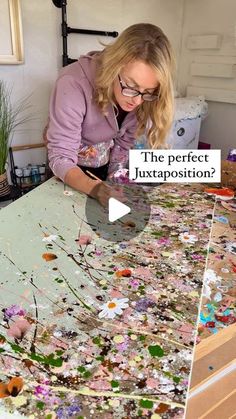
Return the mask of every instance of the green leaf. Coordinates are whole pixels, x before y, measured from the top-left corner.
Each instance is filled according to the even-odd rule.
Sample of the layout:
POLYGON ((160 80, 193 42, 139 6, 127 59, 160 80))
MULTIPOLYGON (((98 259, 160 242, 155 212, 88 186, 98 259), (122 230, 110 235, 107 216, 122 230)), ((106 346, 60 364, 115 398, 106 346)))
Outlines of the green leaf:
POLYGON ((144 335, 140 335, 139 338, 140 341, 145 341, 146 340, 146 336, 144 335))
POLYGON ((29 356, 31 359, 39 362, 44 362, 44 357, 41 356, 34 353, 31 353, 29 356))
POLYGON ((5 351, 5 350, 1 348, 0 349, 0 353, 6 352, 5 351))
POLYGON ((25 351, 18 345, 14 344, 10 344, 11 347, 14 352, 18 353, 22 353, 25 351))
POLYGON ((54 358, 55 354, 53 354, 53 353, 47 356, 42 356, 37 354, 31 353, 29 356, 31 359, 47 365, 50 365, 56 367, 61 367, 63 363, 63 362, 62 358, 54 358))
POLYGON ((65 281, 61 278, 58 277, 54 278, 54 282, 55 281, 58 283, 62 283, 65 281))
POLYGON ((153 402, 148 400, 143 399, 141 400, 140 401, 140 406, 144 408, 151 409, 153 406, 153 402))
POLYGON ((87 369, 83 366, 79 366, 77 369, 80 373, 84 373, 86 370, 87 369))
POLYGON ((63 361, 60 357, 58 358, 54 358, 55 355, 53 353, 49 355, 50 356, 45 357, 45 363, 50 365, 53 366, 58 367, 62 366, 63 362, 63 361))
POLYGON ((42 410, 44 408, 45 404, 44 402, 40 401, 39 402, 38 401, 36 405, 38 409, 42 410))
POLYGON ((101 346, 101 339, 98 335, 97 337, 94 337, 92 341, 93 341, 93 343, 99 346, 101 346))
POLYGON ((181 382, 181 377, 173 376, 173 381, 177 384, 179 384, 180 380, 181 382))
POLYGON ((171 202, 166 202, 162 204, 164 205, 162 206, 168 207, 166 208, 171 208, 175 207, 175 204, 171 202))
POLYGON ((119 382, 117 381, 112 380, 111 383, 112 388, 116 388, 119 387, 119 382))
POLYGON ((152 235, 156 237, 162 237, 165 233, 161 231, 154 231, 150 233, 152 234, 152 235))
POLYGON ((153 345, 155 346, 149 346, 148 349, 150 354, 154 357, 162 357, 164 356, 164 352, 162 348, 158 345, 153 345))
POLYGON ((65 239, 60 235, 57 236, 61 239, 59 240, 65 241, 65 239))
POLYGON ((61 356, 63 353, 63 351, 61 350, 57 350, 55 351, 57 355, 57 356, 61 356))

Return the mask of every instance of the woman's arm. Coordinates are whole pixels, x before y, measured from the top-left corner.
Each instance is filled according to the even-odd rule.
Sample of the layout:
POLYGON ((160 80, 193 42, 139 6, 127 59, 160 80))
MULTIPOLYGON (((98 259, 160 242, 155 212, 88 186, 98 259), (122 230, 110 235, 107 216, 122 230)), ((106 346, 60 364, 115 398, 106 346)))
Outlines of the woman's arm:
POLYGON ((47 134, 47 143, 49 162, 50 167, 53 173, 63 181, 65 181, 65 177, 72 168, 77 168, 78 155, 78 151, 81 141, 81 134, 84 117, 86 113, 86 106, 84 94, 82 89, 76 81, 71 75, 65 75, 57 80, 54 90, 51 96, 49 120, 47 134))
POLYGON ((123 122, 122 126, 125 130, 123 135, 117 137, 114 141, 114 146, 111 152, 109 165, 109 169, 108 171, 109 177, 112 177, 115 171, 122 167, 126 167, 129 159, 129 150, 133 148, 134 144, 137 127, 137 122, 136 115, 133 113, 128 115, 123 122))
POLYGON ((98 201, 102 206, 107 207, 108 205, 108 201, 110 197, 115 197, 119 200, 122 196, 120 191, 119 193, 119 187, 117 191, 113 189, 105 183, 99 180, 94 180, 87 176, 78 166, 69 170, 66 174, 65 179, 65 183, 69 186, 94 198, 98 200, 98 201))
POLYGON ((86 195, 91 195, 93 190, 97 185, 101 183, 102 182, 98 180, 94 180, 89 177, 78 167, 74 167, 74 168, 69 169, 65 176, 64 180, 67 185, 79 191, 88 194, 86 195))
POLYGON ((54 174, 69 186, 77 190, 93 197, 99 201, 103 206, 107 206, 109 197, 113 196, 112 189, 103 182, 94 180, 89 177, 77 166, 78 158, 78 151, 81 140, 81 134, 84 117, 86 113, 86 103, 83 91, 73 77, 67 75, 58 79, 53 93, 51 97, 50 108, 50 113, 49 124, 47 134, 47 144, 50 167, 54 174))

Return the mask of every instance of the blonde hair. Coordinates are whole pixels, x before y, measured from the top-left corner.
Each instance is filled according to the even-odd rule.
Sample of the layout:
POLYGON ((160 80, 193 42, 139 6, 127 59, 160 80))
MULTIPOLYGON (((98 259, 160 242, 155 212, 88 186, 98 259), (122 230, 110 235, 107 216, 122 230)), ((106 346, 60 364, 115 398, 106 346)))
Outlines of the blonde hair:
POLYGON ((156 101, 150 102, 144 102, 137 107, 136 114, 138 123, 137 132, 137 137, 146 131, 150 148, 167 148, 165 140, 173 119, 173 84, 172 79, 174 67, 174 61, 172 49, 169 40, 160 28, 152 24, 146 23, 139 23, 131 26, 124 30, 114 43, 107 45, 99 55, 95 83, 96 87, 95 100, 105 115, 108 104, 114 103, 113 84, 121 69, 130 62, 136 60, 140 60, 151 66, 156 72, 159 83, 159 97, 156 101))

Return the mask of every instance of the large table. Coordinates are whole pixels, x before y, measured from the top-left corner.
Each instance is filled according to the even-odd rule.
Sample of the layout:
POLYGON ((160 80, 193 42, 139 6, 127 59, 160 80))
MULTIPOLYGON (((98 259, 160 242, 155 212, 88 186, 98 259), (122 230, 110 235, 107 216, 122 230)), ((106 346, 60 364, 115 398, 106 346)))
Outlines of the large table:
POLYGON ((6 411, 32 418, 144 418, 183 418, 194 346, 199 303, 215 204, 214 198, 205 194, 203 185, 177 184, 164 184, 147 190, 152 209, 150 220, 144 231, 131 241, 126 241, 126 225, 124 228, 124 241, 116 243, 101 238, 87 222, 85 212, 86 196, 64 188, 61 182, 54 178, 0 211, 0 380, 0 407, 6 411))

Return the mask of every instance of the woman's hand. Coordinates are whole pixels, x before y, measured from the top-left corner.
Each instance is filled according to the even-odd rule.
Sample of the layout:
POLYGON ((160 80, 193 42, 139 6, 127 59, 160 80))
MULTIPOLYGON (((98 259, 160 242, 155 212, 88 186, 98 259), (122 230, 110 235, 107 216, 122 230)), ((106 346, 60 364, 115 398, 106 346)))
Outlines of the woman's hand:
POLYGON ((109 198, 113 197, 114 198, 121 201, 124 201, 124 195, 121 187, 117 186, 112 187, 104 182, 99 182, 93 189, 90 194, 90 196, 98 200, 99 203, 104 207, 108 207, 108 204, 109 198))
POLYGON ((80 192, 84 193, 94 198, 104 207, 108 207, 108 200, 112 197, 123 202, 125 199, 122 189, 122 187, 116 185, 112 186, 107 183, 100 180, 93 180, 88 176, 78 167, 72 167, 66 174, 64 182, 69 186, 80 192))

